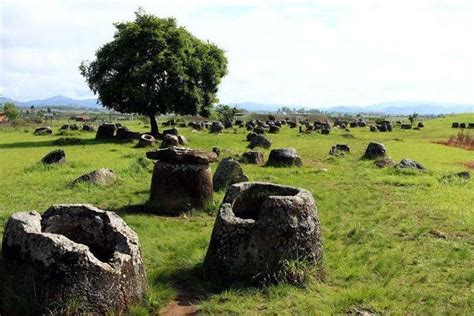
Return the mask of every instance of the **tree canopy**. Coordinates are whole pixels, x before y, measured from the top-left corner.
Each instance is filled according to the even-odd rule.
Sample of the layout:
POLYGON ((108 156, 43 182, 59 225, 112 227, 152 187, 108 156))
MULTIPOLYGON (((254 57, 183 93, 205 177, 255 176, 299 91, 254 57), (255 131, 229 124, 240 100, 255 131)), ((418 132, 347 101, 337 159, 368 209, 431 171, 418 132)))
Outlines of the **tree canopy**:
POLYGON ((231 106, 223 104, 220 104, 215 107, 215 112, 217 117, 220 121, 227 122, 232 122, 234 118, 234 116, 238 113, 243 111, 234 106, 231 106))
POLYGON ((10 102, 6 102, 4 105, 3 110, 7 118, 11 121, 13 121, 17 119, 19 115, 19 113, 14 103, 10 102))
POLYGON ((113 24, 117 29, 112 41, 100 47, 96 53, 96 59, 91 62, 82 62, 80 70, 90 87, 104 107, 120 112, 137 113, 150 116, 152 133, 157 135, 158 129, 155 118, 157 114, 175 113, 207 116, 212 106, 217 100, 216 96, 221 79, 227 74, 227 60, 223 51, 213 43, 203 41, 195 37, 183 27, 178 26, 174 18, 160 18, 139 10, 134 21, 113 24))
POLYGON ((408 118, 412 126, 413 126, 414 123, 417 119, 419 115, 418 113, 414 112, 414 113, 408 116, 408 118))

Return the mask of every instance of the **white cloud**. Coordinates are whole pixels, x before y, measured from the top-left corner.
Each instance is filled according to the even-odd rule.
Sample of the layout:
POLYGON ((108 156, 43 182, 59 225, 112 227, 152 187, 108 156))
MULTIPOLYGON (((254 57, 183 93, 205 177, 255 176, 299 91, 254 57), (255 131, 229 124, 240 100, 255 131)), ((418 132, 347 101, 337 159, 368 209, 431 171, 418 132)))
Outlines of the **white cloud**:
POLYGON ((1 20, 0 91, 10 97, 22 100, 62 94, 74 97, 92 96, 78 71, 78 66, 83 59, 92 59, 96 49, 111 39, 114 31, 113 22, 133 19, 133 12, 140 6, 159 16, 174 16, 195 35, 213 41, 226 50, 229 61, 229 74, 222 83, 219 95, 222 102, 252 101, 320 106, 343 104, 367 104, 392 100, 409 99, 474 103, 474 42, 470 38, 474 32, 474 2, 470 0, 457 0, 377 1, 373 0, 269 1, 232 0, 228 1, 209 0, 197 1, 181 0, 175 1, 79 0, 38 2, 34 0, 4 0, 0 6, 1 20))

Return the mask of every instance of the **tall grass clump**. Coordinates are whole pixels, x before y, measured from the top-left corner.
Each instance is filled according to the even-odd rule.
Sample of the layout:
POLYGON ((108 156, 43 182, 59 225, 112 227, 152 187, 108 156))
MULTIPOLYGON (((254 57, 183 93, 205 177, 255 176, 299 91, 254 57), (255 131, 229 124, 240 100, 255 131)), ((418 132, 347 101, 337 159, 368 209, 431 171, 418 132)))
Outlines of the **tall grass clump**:
POLYGON ((474 150, 474 137, 468 132, 461 131, 456 134, 458 135, 453 135, 446 141, 445 141, 440 142, 446 145, 463 148, 469 150, 474 150))

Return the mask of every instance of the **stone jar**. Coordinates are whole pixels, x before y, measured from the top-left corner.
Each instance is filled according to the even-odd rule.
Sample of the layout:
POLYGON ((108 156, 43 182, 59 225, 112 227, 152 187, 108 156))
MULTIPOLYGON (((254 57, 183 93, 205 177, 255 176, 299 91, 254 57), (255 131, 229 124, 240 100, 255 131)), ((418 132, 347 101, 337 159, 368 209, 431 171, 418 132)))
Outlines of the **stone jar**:
POLYGON ((4 302, 5 312, 17 314, 23 303, 28 301, 30 308, 37 308, 31 314, 41 314, 53 306, 73 304, 77 313, 90 313, 94 314, 121 313, 129 306, 140 302, 148 286, 141 256, 139 239, 135 232, 115 213, 101 210, 90 205, 73 204, 52 206, 42 215, 35 211, 14 213, 7 222, 3 238, 4 286, 4 302))
POLYGON ((152 135, 146 134, 142 134, 140 137, 140 139, 136 146, 138 148, 148 147, 153 145, 156 141, 156 140, 152 135))
POLYGON ((50 152, 41 159, 41 162, 44 164, 48 165, 53 164, 57 164, 64 163, 66 160, 66 155, 64 151, 65 150, 57 149, 59 150, 54 150, 50 152))
POLYGON ((242 163, 253 164, 259 164, 257 165, 263 164, 264 160, 264 157, 262 152, 254 151, 250 151, 242 154, 242 156, 240 160, 242 163))
POLYGON ((40 127, 36 129, 35 128, 34 135, 51 135, 52 133, 52 129, 49 127, 40 127))
POLYGON ((104 123, 100 125, 99 126, 96 134, 96 138, 97 140, 102 139, 113 139, 117 130, 117 126, 116 124, 112 124, 104 123))
POLYGON ((365 159, 373 159, 386 157, 385 156, 387 152, 387 149, 383 144, 374 142, 370 142, 367 147, 365 152, 362 158, 365 159))
POLYGON ((273 149, 270 153, 267 163, 267 166, 283 167, 286 166, 302 166, 303 164, 301 158, 297 152, 294 148, 283 148, 279 149, 273 149))
POLYGON ((232 281, 245 280, 255 280, 262 276, 271 276, 278 273, 286 261, 297 260, 303 260, 311 264, 321 263, 323 251, 321 237, 320 224, 314 200, 310 192, 303 189, 266 183, 252 182, 233 184, 227 192, 218 212, 204 264, 205 273, 210 276, 232 281))
POLYGON ((211 170, 209 164, 217 160, 217 154, 211 153, 179 147, 172 147, 147 153, 147 158, 156 160, 152 178, 150 192, 150 204, 157 209, 157 212, 161 214, 178 215, 183 212, 193 209, 201 209, 206 207, 212 202, 213 192, 213 182, 211 170))
POLYGON ((219 164, 213 177, 213 187, 216 192, 222 189, 226 189, 229 185, 240 182, 244 182, 248 181, 248 177, 245 175, 243 170, 238 161, 237 161, 230 157, 221 160, 219 164))

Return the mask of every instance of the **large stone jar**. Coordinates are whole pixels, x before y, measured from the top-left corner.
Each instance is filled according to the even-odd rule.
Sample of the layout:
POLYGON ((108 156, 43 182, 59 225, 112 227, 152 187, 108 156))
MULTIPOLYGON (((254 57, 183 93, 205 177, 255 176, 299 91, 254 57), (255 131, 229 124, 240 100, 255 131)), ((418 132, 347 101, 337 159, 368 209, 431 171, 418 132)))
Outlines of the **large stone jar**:
POLYGON ((101 210, 90 205, 73 204, 52 206, 42 215, 35 211, 14 213, 6 224, 3 240, 4 281, 3 288, 4 294, 3 301, 6 314, 21 314, 28 313, 39 314, 58 307, 74 307, 76 313, 120 313, 132 304, 140 303, 148 286, 141 256, 139 239, 135 232, 115 213, 101 210), (35 308, 25 312, 21 308, 35 308))
POLYGON ((96 138, 97 140, 102 139, 113 139, 115 136, 117 129, 117 128, 116 124, 110 123, 104 123, 100 125, 99 126, 96 134, 96 138))
POLYGON ((176 215, 192 209, 201 209, 206 207, 212 202, 213 192, 213 186, 212 175, 209 163, 216 161, 218 156, 215 153, 211 153, 179 147, 173 147, 154 151, 146 153, 148 158, 156 160, 151 183, 150 194, 150 204, 157 209, 157 213, 176 215))
POLYGON ((311 264, 321 263, 323 251, 321 239, 320 224, 314 200, 310 192, 299 188, 283 186, 267 183, 247 182, 232 185, 228 190, 218 212, 204 264, 206 274, 220 279, 235 280, 254 279, 260 276, 271 276, 279 272, 286 261, 297 260, 303 260, 311 264))
POLYGON ((267 163, 267 166, 273 166, 277 167, 288 166, 302 166, 302 161, 296 150, 293 148, 283 148, 279 149, 273 149, 270 153, 267 163))

